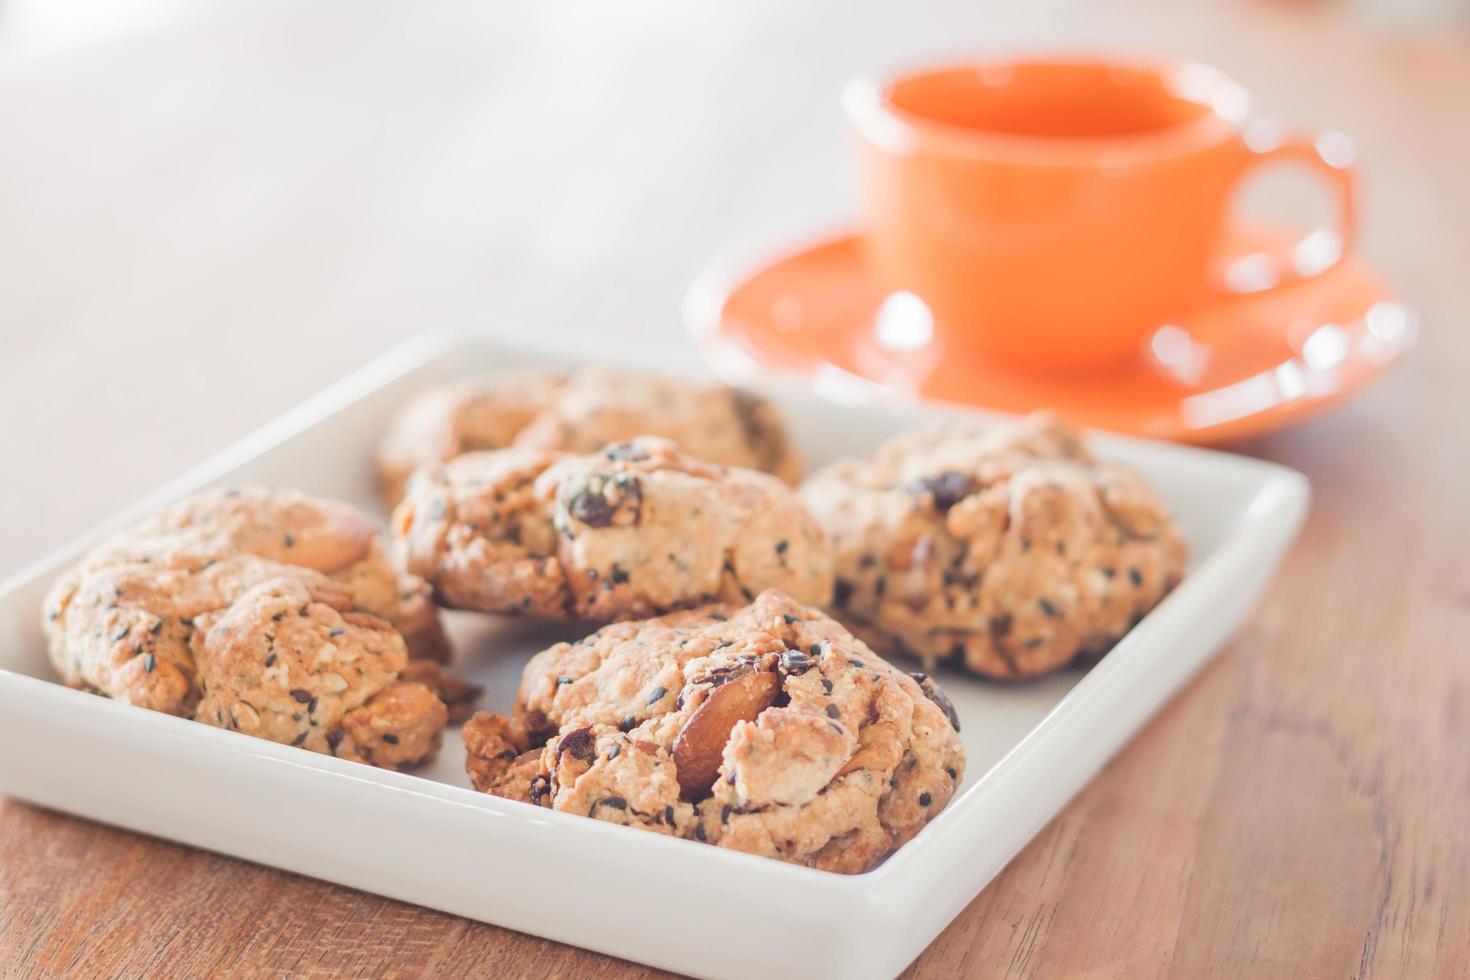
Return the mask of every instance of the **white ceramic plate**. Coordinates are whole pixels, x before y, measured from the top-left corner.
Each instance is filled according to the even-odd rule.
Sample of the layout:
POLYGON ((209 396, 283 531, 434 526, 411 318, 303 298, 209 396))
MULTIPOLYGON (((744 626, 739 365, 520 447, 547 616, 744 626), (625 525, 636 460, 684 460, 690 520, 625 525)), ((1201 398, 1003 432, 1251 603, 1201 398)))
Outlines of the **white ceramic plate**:
MULTIPOLYGON (((113 702, 59 685, 47 665, 37 609, 54 575, 106 532, 207 484, 253 482, 300 488, 378 510, 370 451, 390 414, 409 394, 431 382, 497 365, 652 362, 590 339, 542 335, 543 354, 465 337, 430 337, 397 349, 0 587, 0 792, 116 825, 673 970, 704 976, 883 977, 898 973, 1209 657, 1248 613, 1305 515, 1309 487, 1301 474, 1260 461, 1166 444, 1097 436, 1099 453, 1144 470, 1174 508, 1192 547, 1191 570, 1183 583, 1097 666, 1018 686, 997 686, 947 672, 941 679, 963 722, 969 770, 955 801, 910 843, 871 873, 847 878, 473 793, 462 771, 463 749, 453 732, 436 764, 413 775, 388 772, 113 702)), ((868 449, 894 431, 959 412, 922 406, 843 405, 803 391, 774 390, 811 465, 868 449)), ((450 613, 461 672, 488 687, 482 706, 509 708, 521 666, 530 654, 573 631, 450 613)))

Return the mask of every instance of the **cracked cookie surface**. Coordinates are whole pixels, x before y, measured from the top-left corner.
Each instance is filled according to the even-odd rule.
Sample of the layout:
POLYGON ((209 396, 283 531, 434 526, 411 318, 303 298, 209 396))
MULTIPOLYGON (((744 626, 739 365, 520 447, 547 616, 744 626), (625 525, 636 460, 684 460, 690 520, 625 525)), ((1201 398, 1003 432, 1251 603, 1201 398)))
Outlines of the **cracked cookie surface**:
POLYGON ((417 467, 447 461, 463 453, 512 447, 583 453, 642 435, 666 437, 695 456, 713 463, 767 471, 792 484, 798 479, 802 468, 777 410, 764 398, 734 387, 623 370, 586 368, 570 373, 513 369, 432 389, 409 403, 393 421, 376 454, 386 499, 391 506, 402 499, 409 477, 417 467))
POLYGON ((812 475, 800 494, 831 540, 837 570, 833 612, 880 651, 916 656, 928 664, 944 659, 991 678, 1016 679, 1048 673, 1081 656, 1101 656, 1182 578, 1186 556, 1185 542, 1160 498, 1137 472, 1095 460, 1075 433, 1049 416, 1037 415, 1008 427, 957 426, 906 433, 889 440, 869 458, 837 462, 812 475))
POLYGON ((389 620, 403 635, 412 658, 447 661, 449 650, 427 583, 417 577, 400 574, 392 564, 376 527, 363 513, 345 503, 295 492, 253 486, 204 491, 172 504, 125 533, 112 537, 83 559, 82 568, 121 563, 150 563, 163 567, 178 562, 202 562, 243 555, 320 572, 334 579, 351 593, 355 607, 389 620))
POLYGON ((346 504, 255 487, 207 491, 185 499, 100 545, 52 586, 42 611, 51 662, 68 684, 137 705, 393 768, 424 760, 436 750, 446 717, 436 663, 424 675, 430 684, 400 682, 414 638, 425 652, 441 657, 446 647, 424 582, 396 573, 368 520, 346 504), (292 692, 304 695, 321 713, 305 712, 292 692))
POLYGON ((512 718, 480 713, 464 726, 468 770, 477 789, 534 804, 844 874, 864 872, 911 838, 948 803, 963 776, 964 756, 953 708, 931 679, 897 671, 822 612, 769 590, 747 606, 717 605, 604 628, 581 642, 553 646, 527 663, 512 718))
POLYGON ((831 595, 832 571, 827 541, 790 487, 766 473, 711 465, 684 454, 667 440, 645 436, 586 456, 525 449, 469 454, 417 473, 392 520, 395 556, 403 567, 431 583, 441 601, 454 607, 555 618, 619 619, 646 616, 715 601, 747 601, 764 588, 778 588, 805 602, 825 603, 831 595))
POLYGON ((195 638, 192 644, 202 695, 194 716, 199 721, 319 752, 395 769, 432 756, 438 750, 447 718, 447 707, 424 685, 397 681, 408 661, 403 640, 387 621, 352 609, 349 597, 339 590, 314 588, 301 578, 277 578, 247 589, 226 607, 194 616, 195 638))

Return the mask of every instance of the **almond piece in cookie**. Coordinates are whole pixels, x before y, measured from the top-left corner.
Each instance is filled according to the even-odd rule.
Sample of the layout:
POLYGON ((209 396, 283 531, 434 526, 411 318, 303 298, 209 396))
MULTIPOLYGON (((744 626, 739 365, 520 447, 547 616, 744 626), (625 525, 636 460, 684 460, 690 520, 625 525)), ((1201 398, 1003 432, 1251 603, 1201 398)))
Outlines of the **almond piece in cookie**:
POLYGON ((683 798, 695 802, 709 796, 723 758, 724 749, 736 724, 755 720, 763 710, 771 705, 781 686, 776 673, 762 671, 743 674, 718 687, 702 701, 673 741, 672 751, 683 798))

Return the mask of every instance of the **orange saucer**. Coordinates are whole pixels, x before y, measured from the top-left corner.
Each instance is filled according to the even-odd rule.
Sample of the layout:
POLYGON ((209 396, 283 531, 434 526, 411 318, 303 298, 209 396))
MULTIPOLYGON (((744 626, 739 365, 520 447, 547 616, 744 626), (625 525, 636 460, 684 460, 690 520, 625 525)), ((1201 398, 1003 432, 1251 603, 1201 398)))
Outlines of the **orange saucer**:
MULTIPOLYGON (((685 306, 689 324, 718 368, 729 373, 792 372, 824 385, 877 385, 907 395, 1013 413, 1048 407, 1080 425, 1199 444, 1235 439, 1287 425, 1351 395, 1390 369, 1414 345, 1417 320, 1413 311, 1395 300, 1359 261, 1350 259, 1319 277, 1261 293, 1232 297, 1156 331, 1134 365, 1108 373, 1071 376, 1029 374, 957 353, 947 356, 933 336, 928 308, 912 293, 882 294, 866 276, 855 235, 838 236, 780 258, 749 275, 728 275, 718 269, 706 271, 691 287, 685 306)), ((1276 247, 1292 238, 1280 232, 1253 229, 1234 232, 1226 254, 1241 255, 1276 247)))

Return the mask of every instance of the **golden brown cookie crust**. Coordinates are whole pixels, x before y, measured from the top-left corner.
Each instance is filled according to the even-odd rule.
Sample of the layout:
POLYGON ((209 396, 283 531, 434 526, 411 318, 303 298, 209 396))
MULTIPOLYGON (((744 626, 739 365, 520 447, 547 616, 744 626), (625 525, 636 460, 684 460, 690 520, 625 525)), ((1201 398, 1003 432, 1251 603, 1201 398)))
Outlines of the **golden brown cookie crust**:
POLYGON ((340 757, 395 768, 429 757, 437 751, 446 721, 446 707, 423 685, 396 682, 408 661, 402 637, 386 620, 353 610, 342 592, 314 590, 300 579, 270 579, 244 592, 223 609, 195 616, 191 646, 204 693, 194 715, 197 721, 340 757))
POLYGON ((826 540, 791 489, 767 473, 709 465, 681 453, 669 441, 650 437, 610 446, 597 454, 578 456, 519 449, 471 454, 418 473, 392 521, 395 555, 405 569, 431 583, 440 601, 451 606, 507 614, 610 620, 646 616, 716 601, 747 601, 764 588, 779 588, 805 602, 825 603, 831 594, 831 564, 826 540))
POLYGON ((686 451, 711 463, 761 470, 794 484, 803 469, 778 412, 766 399, 741 389, 716 383, 692 382, 648 373, 587 367, 574 373, 511 370, 431 389, 408 404, 395 418, 376 453, 386 501, 391 507, 402 500, 410 474, 418 467, 445 462, 464 453, 513 447, 588 454, 606 445, 646 435, 668 438, 686 451))
POLYGON ((522 801, 827 870, 860 874, 907 841, 946 805, 963 775, 964 755, 950 704, 930 679, 919 681, 889 665, 821 611, 769 590, 747 606, 715 605, 644 621, 613 624, 574 644, 559 644, 537 655, 526 666, 513 718, 480 713, 464 727, 468 771, 477 788, 522 801))
POLYGON ((202 562, 246 555, 326 574, 349 590, 356 607, 389 620, 405 636, 411 657, 447 661, 449 649, 427 584, 415 577, 402 575, 393 567, 374 524, 357 509, 337 501, 255 486, 204 491, 171 505, 124 534, 113 537, 84 559, 84 567, 132 562, 164 565, 178 561, 202 562))
POLYGON ((1050 416, 1036 415, 1008 428, 955 427, 908 432, 889 441, 868 459, 841 461, 816 473, 801 487, 801 496, 832 541, 837 578, 833 612, 878 650, 912 655, 930 663, 949 659, 981 675, 1008 680, 1041 675, 1084 655, 1100 656, 1182 578, 1186 555, 1184 540, 1162 501, 1136 472, 1094 460, 1075 433, 1050 416))
POLYGON ((446 461, 467 452, 504 448, 552 402, 568 382, 564 372, 506 370, 479 378, 437 386, 414 398, 396 414, 375 455, 386 502, 391 507, 401 500, 410 476, 419 466, 446 461))
POLYGON ((423 760, 437 748, 446 709, 430 688, 400 689, 399 680, 409 653, 395 619, 434 651, 446 648, 423 582, 398 576, 367 519, 345 504, 252 487, 198 493, 102 544, 54 584, 43 607, 43 623, 53 664, 66 682, 124 702, 392 768, 423 760), (359 742, 368 732, 358 722, 391 717, 386 740, 359 742))

